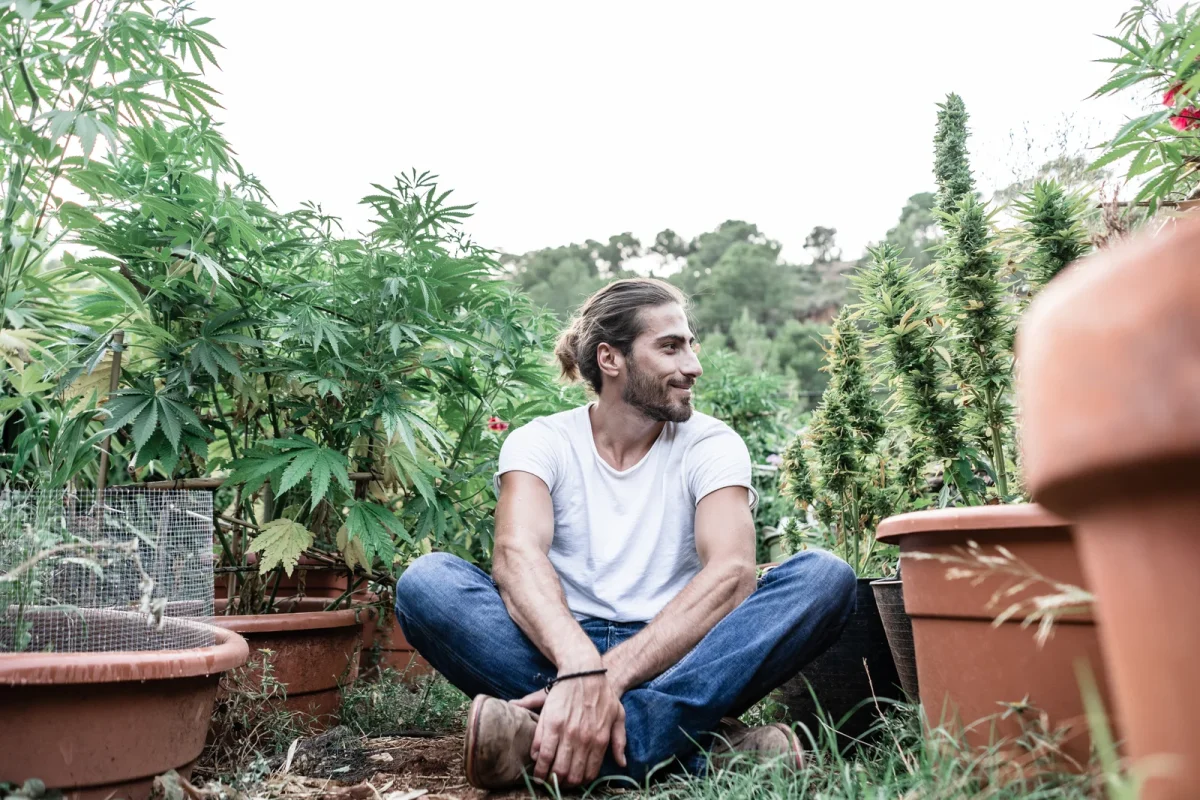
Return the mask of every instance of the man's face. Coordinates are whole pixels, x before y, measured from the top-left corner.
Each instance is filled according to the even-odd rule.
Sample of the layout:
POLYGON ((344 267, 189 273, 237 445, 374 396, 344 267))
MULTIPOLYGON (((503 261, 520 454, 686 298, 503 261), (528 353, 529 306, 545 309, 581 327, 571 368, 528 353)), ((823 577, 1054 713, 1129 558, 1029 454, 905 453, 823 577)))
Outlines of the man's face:
POLYGON ((690 418, 692 411, 692 387, 703 371, 696 355, 696 340, 690 329, 684 310, 680 305, 672 303, 642 310, 643 331, 635 341, 630 355, 626 360, 626 378, 621 398, 651 420, 666 422, 683 422, 690 418))

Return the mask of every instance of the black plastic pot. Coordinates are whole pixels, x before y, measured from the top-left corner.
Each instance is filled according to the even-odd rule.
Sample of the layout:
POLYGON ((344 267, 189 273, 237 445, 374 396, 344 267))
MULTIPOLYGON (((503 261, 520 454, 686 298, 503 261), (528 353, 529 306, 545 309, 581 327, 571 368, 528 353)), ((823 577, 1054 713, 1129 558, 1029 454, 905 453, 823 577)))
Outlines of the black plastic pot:
POLYGON ((816 737, 821 735, 817 709, 837 726, 840 737, 846 742, 861 738, 878 719, 878 711, 872 698, 904 699, 892 654, 877 607, 871 578, 859 578, 857 584, 857 610, 849 620, 840 638, 821 655, 781 687, 782 700, 790 711, 792 722, 804 724, 816 737))
POLYGON ((911 617, 905 611, 902 580, 887 579, 875 581, 871 584, 879 613, 903 690, 911 702, 918 702, 919 688, 911 617))

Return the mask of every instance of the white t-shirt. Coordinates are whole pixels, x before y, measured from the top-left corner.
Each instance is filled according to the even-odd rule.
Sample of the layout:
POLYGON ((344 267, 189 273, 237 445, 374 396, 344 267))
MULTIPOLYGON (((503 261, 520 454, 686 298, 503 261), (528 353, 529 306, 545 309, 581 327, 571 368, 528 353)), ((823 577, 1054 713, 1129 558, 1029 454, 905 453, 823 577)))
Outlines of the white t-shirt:
POLYGON ((561 581, 568 607, 576 618, 593 617, 622 622, 651 620, 701 569, 694 539, 695 507, 703 497, 725 486, 747 487, 752 510, 759 500, 751 485, 751 460, 743 440, 725 423, 696 411, 686 423, 666 423, 658 439, 640 462, 624 471, 616 470, 599 456, 592 434, 589 405, 537 419, 509 433, 501 451, 494 487, 499 495, 499 476, 510 471, 524 471, 541 478, 550 489, 554 512, 554 535, 548 556, 561 581))

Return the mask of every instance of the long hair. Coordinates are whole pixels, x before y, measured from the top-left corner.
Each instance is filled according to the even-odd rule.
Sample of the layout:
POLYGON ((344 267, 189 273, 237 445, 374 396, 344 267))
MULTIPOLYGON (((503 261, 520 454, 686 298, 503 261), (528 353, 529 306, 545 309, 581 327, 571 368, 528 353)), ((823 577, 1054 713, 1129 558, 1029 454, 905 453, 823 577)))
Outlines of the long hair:
POLYGON ((602 343, 607 343, 628 357, 632 351, 633 342, 643 330, 641 309, 675 303, 687 310, 687 299, 678 288, 662 280, 650 278, 633 278, 614 281, 591 295, 583 304, 557 340, 555 351, 563 376, 572 381, 582 378, 598 395, 601 389, 602 377, 597 358, 597 348, 602 343))

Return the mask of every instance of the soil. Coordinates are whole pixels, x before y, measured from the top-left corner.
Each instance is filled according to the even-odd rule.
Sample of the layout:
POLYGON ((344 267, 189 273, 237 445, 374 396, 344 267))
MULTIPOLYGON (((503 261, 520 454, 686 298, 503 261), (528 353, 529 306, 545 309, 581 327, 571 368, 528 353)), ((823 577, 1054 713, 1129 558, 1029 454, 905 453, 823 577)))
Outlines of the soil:
POLYGON ((361 738, 345 727, 336 727, 320 735, 303 740, 297 745, 287 772, 283 775, 284 757, 271 764, 275 773, 247 795, 274 800, 419 800, 513 800, 530 797, 528 791, 485 792, 469 786, 464 779, 462 760, 463 738, 461 734, 438 736, 404 736, 361 738))

